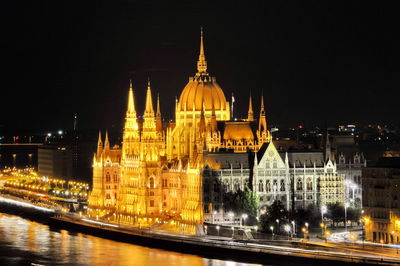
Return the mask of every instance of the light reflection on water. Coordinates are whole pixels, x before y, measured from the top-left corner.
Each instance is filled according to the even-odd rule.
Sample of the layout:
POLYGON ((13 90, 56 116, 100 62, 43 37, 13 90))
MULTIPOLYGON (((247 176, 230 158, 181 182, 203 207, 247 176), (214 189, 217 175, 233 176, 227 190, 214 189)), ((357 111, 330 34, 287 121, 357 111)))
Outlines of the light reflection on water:
POLYGON ((109 240, 79 233, 77 234, 69 234, 67 230, 51 231, 48 226, 27 220, 17 216, 0 213, 0 265, 32 265, 36 264, 51 265, 153 265, 174 266, 191 265, 196 266, 200 265, 221 266, 250 265, 235 262, 204 258, 198 256, 144 247, 136 245, 109 240))

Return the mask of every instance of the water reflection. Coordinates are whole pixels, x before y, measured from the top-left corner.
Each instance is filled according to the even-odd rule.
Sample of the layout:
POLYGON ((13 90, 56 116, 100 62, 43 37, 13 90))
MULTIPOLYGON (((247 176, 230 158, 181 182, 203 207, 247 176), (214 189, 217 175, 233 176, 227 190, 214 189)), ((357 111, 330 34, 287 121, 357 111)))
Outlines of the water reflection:
POLYGON ((55 231, 51 231, 48 226, 30 221, 19 217, 0 213, 0 265, 31 264, 31 263, 47 265, 156 265, 161 265, 165 266, 174 265, 199 265, 222 266, 249 265, 234 262, 204 258, 197 256, 149 248, 131 244, 113 241, 79 233, 77 234, 70 234, 67 230, 55 231))

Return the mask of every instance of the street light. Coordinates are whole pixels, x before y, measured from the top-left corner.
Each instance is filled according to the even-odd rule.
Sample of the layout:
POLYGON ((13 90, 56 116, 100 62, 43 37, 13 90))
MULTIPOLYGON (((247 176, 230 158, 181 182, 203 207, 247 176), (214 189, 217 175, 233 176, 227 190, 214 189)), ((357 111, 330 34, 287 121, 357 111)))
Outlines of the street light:
POLYGON ((218 234, 219 237, 219 232, 220 226, 218 224, 216 227, 218 234))
POLYGON ((275 228, 272 226, 270 226, 271 233, 272 235, 271 239, 273 239, 274 235, 273 229, 275 228))
POLYGON ((347 201, 344 206, 345 208, 345 230, 347 233, 347 208, 349 207, 349 203, 347 201))
MULTIPOLYGON (((321 224, 324 225, 324 215, 327 211, 327 209, 326 205, 322 205, 321 208, 321 224)), ((322 236, 324 233, 324 226, 321 226, 322 230, 322 234, 321 232, 322 236)))
POLYGON ((291 222, 293 226, 293 235, 297 234, 296 233, 295 225, 295 221, 294 220, 291 222))
POLYGON ((284 230, 287 232, 288 238, 289 241, 290 226, 291 225, 286 224, 288 225, 285 225, 284 230))
MULTIPOLYGON (((243 222, 243 227, 245 225, 245 221, 248 216, 247 214, 242 214, 243 222)), ((242 221, 242 220, 241 219, 241 221, 242 221)), ((242 225, 241 224, 241 226, 242 226, 242 225)))
POLYGON ((279 219, 276 219, 277 225, 277 231, 279 234, 280 229, 279 224, 279 219))
POLYGON ((234 227, 233 226, 231 227, 232 231, 232 240, 234 237, 234 227))

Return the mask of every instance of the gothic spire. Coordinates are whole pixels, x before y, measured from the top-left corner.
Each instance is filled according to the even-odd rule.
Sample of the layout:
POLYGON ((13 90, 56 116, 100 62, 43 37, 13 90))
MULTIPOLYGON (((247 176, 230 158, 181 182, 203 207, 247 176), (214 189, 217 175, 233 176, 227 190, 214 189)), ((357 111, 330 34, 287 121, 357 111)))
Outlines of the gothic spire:
POLYGON ((262 92, 261 101, 260 116, 265 116, 265 112, 264 103, 263 93, 262 92))
POLYGON ((214 103, 214 98, 212 98, 212 108, 211 119, 210 123, 211 129, 212 132, 216 131, 217 127, 217 122, 214 103))
MULTIPOLYGON (((252 99, 251 94, 250 92, 249 102, 248 117, 247 121, 248 120, 249 121, 253 121, 254 119, 253 109, 252 104, 252 99)), ((263 102, 262 103, 263 105, 263 102)))
POLYGON ((97 150, 97 155, 100 155, 101 152, 103 147, 101 136, 101 131, 99 131, 98 139, 97 150))
POLYGON ((204 48, 203 37, 203 29, 201 26, 201 31, 200 46, 200 50, 199 59, 197 63, 198 74, 199 73, 206 73, 207 69, 207 62, 205 58, 204 48))
POLYGON ((105 150, 109 150, 110 149, 110 145, 108 137, 108 131, 106 130, 105 138, 104 147, 105 150))
POLYGON ((204 101, 203 103, 200 116, 199 127, 199 131, 201 132, 205 132, 206 130, 206 125, 204 111, 204 101))
POLYGON ((156 117, 161 117, 160 103, 159 94, 157 94, 157 104, 156 117))
POLYGON ((148 79, 148 84, 146 98, 146 103, 145 107, 144 116, 145 118, 154 117, 154 112, 152 98, 151 88, 150 79, 148 79))
POLYGON ((161 116, 160 103, 159 94, 157 94, 157 103, 156 120, 156 128, 158 132, 161 132, 162 130, 162 120, 161 116))
POLYGON ((127 113, 127 117, 136 118, 136 113, 134 99, 132 84, 132 80, 130 78, 130 85, 128 97, 128 104, 127 113))

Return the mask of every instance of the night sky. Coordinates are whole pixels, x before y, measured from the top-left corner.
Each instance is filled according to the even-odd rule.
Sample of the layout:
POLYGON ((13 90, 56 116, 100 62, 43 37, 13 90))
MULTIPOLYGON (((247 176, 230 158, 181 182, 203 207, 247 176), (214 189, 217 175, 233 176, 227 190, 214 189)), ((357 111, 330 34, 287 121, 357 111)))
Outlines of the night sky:
POLYGON ((269 126, 287 127, 302 123, 310 127, 316 125, 335 125, 345 123, 390 123, 398 125, 400 72, 399 11, 395 6, 367 5, 367 1, 328 1, 293 1, 223 2, 217 1, 174 4, 168 1, 160 3, 148 1, 123 1, 119 5, 94 2, 84 4, 71 1, 33 1, 29 4, 17 1, 4 1, 0 9, 1 35, 0 41, 2 69, 1 82, 0 124, 4 132, 30 131, 35 132, 72 128, 74 112, 79 114, 78 126, 82 129, 121 129, 126 106, 129 78, 133 79, 138 112, 143 110, 147 77, 151 79, 154 96, 159 92, 163 117, 173 119, 174 96, 179 96, 189 77, 195 74, 199 48, 200 25, 204 27, 206 55, 209 73, 216 77, 229 101, 232 91, 236 99, 236 116, 240 117, 246 115, 249 91, 252 91, 256 115, 262 89, 265 96, 269 126))

